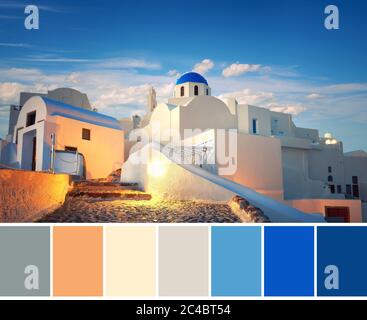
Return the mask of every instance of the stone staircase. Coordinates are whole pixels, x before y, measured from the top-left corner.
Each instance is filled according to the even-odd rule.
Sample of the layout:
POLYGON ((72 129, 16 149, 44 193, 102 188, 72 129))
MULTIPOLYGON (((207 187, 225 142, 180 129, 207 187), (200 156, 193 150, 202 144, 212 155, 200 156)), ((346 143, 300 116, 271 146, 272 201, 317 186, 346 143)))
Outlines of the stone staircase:
POLYGON ((68 194, 68 197, 80 197, 101 198, 105 199, 126 200, 151 200, 151 195, 142 191, 137 184, 131 183, 128 184, 124 183, 117 183, 102 181, 74 181, 68 194))

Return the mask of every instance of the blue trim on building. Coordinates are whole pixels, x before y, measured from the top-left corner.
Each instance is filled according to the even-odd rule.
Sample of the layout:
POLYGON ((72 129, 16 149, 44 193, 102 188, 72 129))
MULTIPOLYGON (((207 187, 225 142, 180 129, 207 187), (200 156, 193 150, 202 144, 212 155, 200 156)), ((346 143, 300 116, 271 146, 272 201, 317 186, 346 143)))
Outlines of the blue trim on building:
POLYGON ((119 126, 110 125, 108 124, 92 120, 68 114, 59 112, 54 112, 56 113, 52 113, 51 116, 58 116, 71 119, 74 120, 83 122, 99 126, 101 126, 109 128, 118 130, 122 130, 123 129, 119 126))
POLYGON ((53 100, 48 98, 42 97, 47 107, 52 108, 49 111, 51 116, 59 116, 92 124, 118 130, 122 130, 121 125, 118 120, 112 117, 93 111, 79 107, 67 104, 53 100))

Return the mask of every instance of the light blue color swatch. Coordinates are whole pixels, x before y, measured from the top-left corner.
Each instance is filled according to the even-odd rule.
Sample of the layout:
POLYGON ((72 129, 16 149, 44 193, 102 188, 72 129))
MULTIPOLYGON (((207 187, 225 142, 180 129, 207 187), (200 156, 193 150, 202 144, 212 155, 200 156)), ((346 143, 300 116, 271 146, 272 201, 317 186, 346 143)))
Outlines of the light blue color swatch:
POLYGON ((212 227, 212 242, 211 246, 212 254, 212 296, 261 296, 261 227, 254 227, 220 226, 218 227, 212 227))

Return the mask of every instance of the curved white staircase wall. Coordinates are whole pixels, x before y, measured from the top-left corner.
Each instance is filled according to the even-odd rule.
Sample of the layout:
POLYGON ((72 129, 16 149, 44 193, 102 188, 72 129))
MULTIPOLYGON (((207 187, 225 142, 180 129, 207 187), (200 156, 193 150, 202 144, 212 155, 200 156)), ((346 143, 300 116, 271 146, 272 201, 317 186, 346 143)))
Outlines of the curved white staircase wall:
POLYGON ((274 199, 263 195, 251 189, 190 164, 179 164, 170 159, 160 151, 161 145, 154 143, 150 143, 140 150, 130 155, 129 159, 123 164, 121 181, 127 183, 139 183, 140 187, 154 196, 164 198, 181 200, 190 199, 195 199, 217 201, 229 201, 234 195, 238 195, 246 199, 252 205, 260 208, 269 217, 272 222, 326 222, 321 214, 311 214, 300 211, 274 199), (149 174, 151 163, 157 163, 158 159, 161 167, 159 175, 149 174), (140 157, 142 152, 149 152, 151 156, 148 164, 138 163, 137 159, 140 157))

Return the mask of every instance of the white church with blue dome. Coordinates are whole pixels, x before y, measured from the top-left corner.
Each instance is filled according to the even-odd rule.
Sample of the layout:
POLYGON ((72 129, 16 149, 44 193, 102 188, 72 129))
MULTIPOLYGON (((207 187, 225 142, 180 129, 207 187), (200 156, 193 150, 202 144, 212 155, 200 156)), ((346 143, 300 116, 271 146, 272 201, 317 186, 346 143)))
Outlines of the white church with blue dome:
MULTIPOLYGON (((150 141, 158 141, 160 146, 167 146, 171 154, 175 152, 186 159, 195 158, 194 163, 190 165, 180 165, 173 163, 165 169, 166 173, 157 178, 152 168, 157 166, 143 166, 135 165, 133 160, 143 149, 148 147, 146 140, 138 142, 127 139, 130 129, 125 127, 125 162, 122 169, 122 182, 138 182, 143 189, 159 196, 168 195, 177 199, 195 199, 227 201, 231 195, 224 185, 229 186, 234 184, 240 188, 245 188, 247 198, 257 195, 252 199, 253 203, 261 199, 257 204, 275 221, 279 216, 273 215, 270 211, 279 204, 279 214, 292 210, 304 213, 319 213, 330 221, 361 222, 364 215, 367 219, 367 153, 360 151, 343 153, 343 144, 330 134, 320 137, 318 130, 298 127, 294 124, 291 114, 275 112, 265 108, 244 104, 239 104, 234 97, 224 101, 211 95, 211 89, 207 80, 201 75, 195 72, 188 72, 179 77, 176 83, 172 97, 166 102, 157 103, 154 90, 149 93, 148 102, 148 112, 139 125, 130 128, 141 129, 150 134, 150 141), (269 207, 263 205, 269 201, 277 201, 269 207), (175 137, 167 133, 175 133, 175 137), (220 137, 219 132, 225 133, 220 137)), ((294 219, 283 217, 277 221, 308 221, 307 218, 294 219)))

